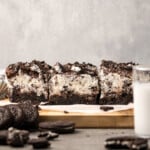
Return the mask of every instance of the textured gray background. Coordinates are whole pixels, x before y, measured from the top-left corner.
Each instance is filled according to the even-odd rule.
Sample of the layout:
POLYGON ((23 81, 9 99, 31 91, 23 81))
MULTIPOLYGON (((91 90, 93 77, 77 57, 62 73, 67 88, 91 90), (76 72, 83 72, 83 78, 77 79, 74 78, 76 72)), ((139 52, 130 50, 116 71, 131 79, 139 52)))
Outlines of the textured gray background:
POLYGON ((9 63, 13 63, 17 61, 26 61, 34 59, 44 60, 53 65, 57 60, 64 63, 67 62, 81 61, 91 62, 97 65, 100 63, 101 59, 110 59, 120 61, 135 61, 141 63, 150 63, 150 4, 150 0, 0 0, 0 67, 2 68, 6 67, 9 63))

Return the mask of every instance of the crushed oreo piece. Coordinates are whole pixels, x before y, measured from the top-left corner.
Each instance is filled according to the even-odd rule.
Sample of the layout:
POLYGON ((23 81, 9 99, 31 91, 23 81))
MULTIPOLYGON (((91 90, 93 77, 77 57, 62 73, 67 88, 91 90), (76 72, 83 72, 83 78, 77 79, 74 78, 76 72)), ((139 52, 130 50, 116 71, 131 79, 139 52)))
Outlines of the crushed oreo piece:
POLYGON ((23 147, 24 145, 25 144, 26 144, 29 138, 29 134, 27 130, 26 132, 24 129, 24 131, 16 129, 11 127, 11 128, 8 129, 7 144, 12 146, 15 147, 23 147))
POLYGON ((68 111, 64 110, 64 113, 67 113, 65 114, 70 113, 68 111))
POLYGON ((59 135, 59 134, 54 132, 48 131, 42 131, 44 132, 40 132, 38 135, 38 137, 44 137, 48 140, 51 140, 58 137, 59 135))
POLYGON ((34 139, 30 139, 28 142, 28 144, 34 145, 32 146, 35 148, 47 148, 51 145, 46 138, 32 138, 34 139))
POLYGON ((100 109, 104 111, 114 110, 113 109, 115 108, 112 106, 100 106, 100 109))
POLYGON ((122 136, 118 137, 112 137, 105 140, 105 147, 111 149, 124 149, 122 148, 127 149, 142 150, 143 148, 143 150, 148 148, 148 140, 146 139, 141 138, 132 136, 122 136))

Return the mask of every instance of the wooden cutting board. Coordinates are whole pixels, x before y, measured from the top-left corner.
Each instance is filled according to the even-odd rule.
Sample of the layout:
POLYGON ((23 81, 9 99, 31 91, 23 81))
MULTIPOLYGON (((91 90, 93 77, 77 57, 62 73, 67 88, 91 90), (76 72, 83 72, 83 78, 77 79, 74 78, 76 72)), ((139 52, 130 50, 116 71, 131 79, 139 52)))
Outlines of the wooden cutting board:
MULTIPOLYGON (((63 120, 71 120, 75 122, 76 123, 76 127, 85 128, 133 128, 133 109, 127 109, 129 110, 124 110, 111 112, 87 113, 75 112, 71 112, 67 113, 63 111, 49 110, 41 110, 39 111, 40 117, 40 121, 45 121, 50 120, 48 121, 63 120)), ((10 103, 8 99, 1 101, 0 104, 1 105, 9 104, 10 103)))
POLYGON ((133 128, 133 109, 127 109, 129 110, 124 110, 115 112, 99 113, 90 114, 86 113, 72 112, 66 113, 68 112, 50 110, 41 110, 40 113, 40 121, 49 120, 49 121, 62 120, 71 120, 75 122, 76 123, 76 127, 85 128, 133 128))

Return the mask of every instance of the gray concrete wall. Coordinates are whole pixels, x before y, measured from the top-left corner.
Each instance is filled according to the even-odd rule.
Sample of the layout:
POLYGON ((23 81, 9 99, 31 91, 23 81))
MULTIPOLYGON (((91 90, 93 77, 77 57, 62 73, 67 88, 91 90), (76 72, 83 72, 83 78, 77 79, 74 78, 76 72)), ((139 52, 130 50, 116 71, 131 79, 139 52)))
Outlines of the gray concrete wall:
POLYGON ((65 62, 81 61, 91 62, 97 65, 100 63, 101 59, 110 59, 118 61, 135 61, 141 63, 150 63, 150 1, 148 0, 0 0, 0 68, 6 67, 9 63, 13 63, 17 61, 26 61, 34 59, 44 60, 53 65, 56 61, 65 62))

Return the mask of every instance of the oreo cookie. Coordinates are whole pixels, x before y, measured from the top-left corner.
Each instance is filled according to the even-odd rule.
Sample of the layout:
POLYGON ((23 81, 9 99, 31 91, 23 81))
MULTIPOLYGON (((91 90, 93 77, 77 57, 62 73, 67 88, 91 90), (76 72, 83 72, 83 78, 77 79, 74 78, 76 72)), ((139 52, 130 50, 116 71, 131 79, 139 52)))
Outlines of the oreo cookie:
POLYGON ((7 142, 8 130, 0 130, 0 145, 7 145, 7 142))
POLYGON ((30 144, 35 148, 47 148, 51 145, 46 138, 32 138, 34 139, 30 139, 28 142, 28 144, 30 144))
POLYGON ((25 101, 27 102, 22 102, 20 105, 21 109, 22 108, 24 115, 24 123, 23 127, 26 128, 33 129, 31 128, 36 128, 38 127, 38 123, 39 115, 38 109, 37 107, 32 105, 31 101, 25 101))
POLYGON ((23 111, 19 105, 11 104, 10 105, 6 105, 6 109, 7 107, 11 113, 13 117, 13 125, 12 126, 16 127, 20 127, 21 126, 23 121, 24 121, 24 115, 23 111))
POLYGON ((147 139, 139 138, 140 137, 128 136, 121 136, 119 137, 112 137, 105 140, 105 147, 111 149, 129 149, 140 150, 144 149, 143 150, 148 148, 148 143, 147 139))
POLYGON ((12 125, 12 118, 13 118, 11 113, 8 108, 7 108, 4 106, 0 106, 0 117, 1 115, 0 120, 0 129, 6 129, 12 125))
POLYGON ((43 131, 39 133, 38 136, 39 137, 44 137, 48 140, 52 140, 58 137, 59 135, 60 134, 49 131, 43 131))
POLYGON ((71 121, 46 121, 44 122, 40 122, 39 124, 39 128, 42 129, 48 129, 53 132, 65 134, 63 133, 73 133, 75 130, 75 123, 71 121))

